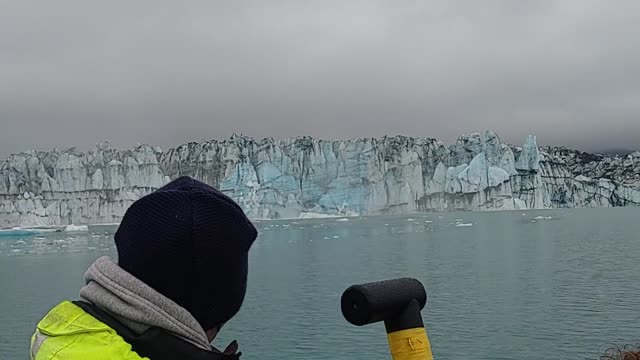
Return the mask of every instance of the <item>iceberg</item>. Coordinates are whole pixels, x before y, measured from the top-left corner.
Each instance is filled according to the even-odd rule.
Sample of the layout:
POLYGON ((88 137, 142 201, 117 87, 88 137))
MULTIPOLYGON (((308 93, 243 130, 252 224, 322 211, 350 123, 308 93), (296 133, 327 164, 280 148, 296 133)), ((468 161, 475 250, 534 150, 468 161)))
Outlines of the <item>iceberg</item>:
POLYGON ((195 142, 164 150, 148 145, 139 145, 132 149, 119 150, 104 142, 86 153, 77 150, 29 151, 13 155, 0 163, 0 226, 41 226, 101 224, 118 224, 132 203, 177 177, 187 175, 212 185, 236 201, 252 219, 285 219, 405 214, 436 211, 480 211, 591 207, 640 206, 640 151, 626 157, 591 154, 564 148, 539 148, 535 136, 528 136, 521 148, 506 144, 493 131, 461 135, 451 147, 433 139, 401 136, 344 140, 322 140, 305 137, 277 140, 271 138, 258 140, 238 135, 222 141, 195 142))
POLYGON ((551 216, 537 216, 532 220, 551 220, 554 218, 551 216))
POLYGON ((337 215, 327 214, 308 212, 303 212, 299 215, 299 219, 319 219, 332 218, 336 218, 340 217, 337 215))
POLYGON ((456 224, 456 227, 471 227, 474 225, 471 223, 460 223, 456 224))
POLYGON ((85 232, 89 230, 87 225, 75 225, 71 224, 71 225, 66 226, 65 231, 68 232, 85 232))

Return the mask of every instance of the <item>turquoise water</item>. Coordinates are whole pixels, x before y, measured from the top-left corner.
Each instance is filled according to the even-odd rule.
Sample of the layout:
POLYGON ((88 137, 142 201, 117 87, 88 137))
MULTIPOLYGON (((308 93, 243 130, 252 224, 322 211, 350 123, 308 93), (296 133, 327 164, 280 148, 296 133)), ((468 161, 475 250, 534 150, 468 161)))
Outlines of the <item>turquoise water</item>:
MULTIPOLYGON (((423 313, 436 359, 596 359, 609 344, 635 343, 640 337, 640 235, 640 208, 484 213, 424 214, 407 217, 373 217, 339 221, 335 219, 258 222, 261 234, 251 252, 250 281, 247 299, 239 316, 227 326, 216 343, 221 347, 234 338, 238 340, 245 359, 388 359, 384 326, 353 327, 344 321, 339 310, 339 297, 350 284, 411 275, 421 280, 427 288, 429 300, 423 313), (552 217, 531 222, 537 216, 552 217), (473 224, 461 228, 456 223, 473 224)), ((75 298, 85 269, 100 255, 116 255, 110 228, 92 228, 89 233, 51 234, 42 238, 2 239, 0 245, 0 359, 28 359, 28 339, 36 322, 55 303, 66 298, 75 298)))

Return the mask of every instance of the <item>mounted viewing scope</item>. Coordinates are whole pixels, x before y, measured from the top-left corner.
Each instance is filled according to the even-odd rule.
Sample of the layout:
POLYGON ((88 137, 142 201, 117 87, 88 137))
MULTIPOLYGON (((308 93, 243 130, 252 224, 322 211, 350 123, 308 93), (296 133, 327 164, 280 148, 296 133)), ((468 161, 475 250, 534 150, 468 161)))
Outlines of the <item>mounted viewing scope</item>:
POLYGON ((356 326, 362 326, 379 322, 384 322, 388 338, 390 350, 393 360, 432 360, 433 358, 429 340, 422 320, 421 311, 425 306, 427 301, 426 290, 420 281, 412 278, 402 278, 397 279, 350 286, 343 294, 341 300, 341 307, 343 315, 347 321, 356 326))

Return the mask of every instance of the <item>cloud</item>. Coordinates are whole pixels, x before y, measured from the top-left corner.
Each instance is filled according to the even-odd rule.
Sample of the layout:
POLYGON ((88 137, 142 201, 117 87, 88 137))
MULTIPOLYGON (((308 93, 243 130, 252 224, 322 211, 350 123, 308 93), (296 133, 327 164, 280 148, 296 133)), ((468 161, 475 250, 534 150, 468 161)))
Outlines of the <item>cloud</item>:
POLYGON ((333 138, 398 134, 435 137, 451 142, 460 133, 493 128, 507 141, 521 143, 527 133, 537 133, 541 142, 598 150, 605 147, 638 147, 640 95, 640 50, 636 17, 640 7, 637 1, 545 0, 524 3, 502 0, 428 1, 233 1, 149 2, 60 0, 52 3, 0 0, 0 126, 0 157, 29 148, 86 147, 105 139, 123 147, 142 142, 170 146, 193 140, 226 137, 235 132, 256 137, 310 135, 333 138))

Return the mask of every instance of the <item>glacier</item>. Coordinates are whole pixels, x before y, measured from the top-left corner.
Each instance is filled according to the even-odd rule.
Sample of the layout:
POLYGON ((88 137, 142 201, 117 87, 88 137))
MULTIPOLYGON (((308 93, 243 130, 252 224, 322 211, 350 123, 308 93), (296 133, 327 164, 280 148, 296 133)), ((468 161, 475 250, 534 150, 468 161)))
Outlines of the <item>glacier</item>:
POLYGON ((133 202, 179 176, 188 175, 214 186, 232 198, 254 219, 277 219, 323 216, 349 216, 459 210, 471 211, 537 209, 575 207, 607 207, 640 205, 640 151, 623 157, 592 154, 564 148, 539 148, 535 136, 529 136, 521 148, 505 144, 492 130, 460 136, 451 147, 431 138, 417 138, 401 136, 344 140, 321 140, 308 137, 278 140, 270 138, 259 140, 235 135, 226 140, 184 144, 166 151, 144 144, 128 150, 117 150, 107 143, 100 144, 86 153, 74 148, 44 152, 34 150, 13 155, 0 163, 0 226, 19 226, 118 223, 133 202))

